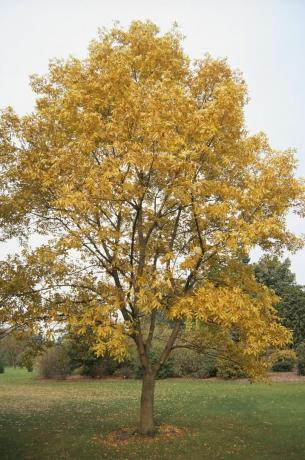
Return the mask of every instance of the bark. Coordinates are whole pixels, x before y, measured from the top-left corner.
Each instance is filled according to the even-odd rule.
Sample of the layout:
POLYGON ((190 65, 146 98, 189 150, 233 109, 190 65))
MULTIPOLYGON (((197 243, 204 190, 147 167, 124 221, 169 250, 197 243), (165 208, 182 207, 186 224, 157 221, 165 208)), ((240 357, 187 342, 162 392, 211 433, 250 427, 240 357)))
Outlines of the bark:
POLYGON ((142 387, 141 399, 140 412, 140 419, 139 430, 140 434, 147 435, 153 435, 155 430, 153 413, 154 411, 154 400, 155 380, 155 376, 153 372, 149 371, 145 371, 143 376, 142 387))

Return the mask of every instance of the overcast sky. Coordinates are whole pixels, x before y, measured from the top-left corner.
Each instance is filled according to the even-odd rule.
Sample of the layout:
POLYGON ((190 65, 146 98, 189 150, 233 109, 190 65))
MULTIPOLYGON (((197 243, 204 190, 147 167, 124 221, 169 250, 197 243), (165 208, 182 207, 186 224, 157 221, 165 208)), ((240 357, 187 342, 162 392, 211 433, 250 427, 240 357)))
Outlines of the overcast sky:
MULTIPOLYGON (((10 105, 20 114, 32 111, 35 99, 28 84, 30 73, 46 73, 49 59, 53 57, 66 57, 70 54, 84 58, 89 41, 97 36, 98 27, 109 27, 117 20, 126 27, 134 19, 149 19, 158 24, 162 31, 167 31, 174 21, 178 22, 185 37, 184 46, 187 53, 193 58, 200 58, 208 51, 215 57, 227 57, 231 66, 242 70, 249 89, 250 102, 246 110, 246 121, 249 132, 265 131, 268 135, 272 146, 277 149, 296 148, 299 164, 298 175, 305 175, 305 0, 147 0, 52 0, 0 0, 0 108, 10 105)), ((305 250, 291 256, 293 269, 296 273, 298 281, 305 284, 305 250)), ((291 216, 288 226, 297 233, 305 233, 305 223, 291 216)))

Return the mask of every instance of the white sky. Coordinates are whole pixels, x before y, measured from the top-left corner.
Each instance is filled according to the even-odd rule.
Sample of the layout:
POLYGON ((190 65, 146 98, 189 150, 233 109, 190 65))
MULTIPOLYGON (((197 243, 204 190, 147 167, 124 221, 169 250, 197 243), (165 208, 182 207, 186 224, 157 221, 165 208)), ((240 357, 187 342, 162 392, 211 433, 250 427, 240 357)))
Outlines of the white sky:
MULTIPOLYGON (((193 58, 200 58, 208 51, 215 57, 227 57, 231 66, 242 71, 247 83, 251 100, 246 110, 247 128, 252 132, 263 130, 267 133, 273 147, 279 149, 296 147, 299 164, 299 175, 305 175, 305 0, 156 0, 152 1, 128 0, 0 0, 0 108, 10 105, 20 114, 33 110, 34 97, 28 84, 28 78, 31 73, 46 73, 49 59, 53 57, 66 57, 70 54, 80 57, 85 56, 88 42, 97 36, 98 27, 110 27, 116 19, 125 27, 134 19, 149 19, 158 24, 162 31, 167 31, 175 20, 180 25, 182 33, 186 36, 184 44, 186 52, 193 58)), ((305 284, 305 249, 290 257, 299 282, 305 284)), ((291 216, 288 226, 297 233, 305 232, 305 222, 291 216)))

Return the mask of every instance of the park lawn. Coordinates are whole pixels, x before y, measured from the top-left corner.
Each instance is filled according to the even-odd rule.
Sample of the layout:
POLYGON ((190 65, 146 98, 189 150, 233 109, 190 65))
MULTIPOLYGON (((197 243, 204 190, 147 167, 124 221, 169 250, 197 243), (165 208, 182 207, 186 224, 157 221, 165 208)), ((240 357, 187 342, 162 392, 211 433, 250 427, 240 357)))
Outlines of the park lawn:
POLYGON ((106 434, 122 427, 134 426, 138 413, 140 382, 133 380, 107 380, 50 382, 38 380, 24 370, 6 369, 4 374, 0 374, 0 458, 12 460, 27 459, 31 460, 98 459, 175 459, 192 460, 219 459, 300 460, 305 459, 305 384, 299 383, 255 384, 232 382, 178 379, 158 381, 156 389, 156 422, 187 428, 185 432, 178 437, 146 442, 134 441, 128 444, 111 445, 105 442, 106 434))

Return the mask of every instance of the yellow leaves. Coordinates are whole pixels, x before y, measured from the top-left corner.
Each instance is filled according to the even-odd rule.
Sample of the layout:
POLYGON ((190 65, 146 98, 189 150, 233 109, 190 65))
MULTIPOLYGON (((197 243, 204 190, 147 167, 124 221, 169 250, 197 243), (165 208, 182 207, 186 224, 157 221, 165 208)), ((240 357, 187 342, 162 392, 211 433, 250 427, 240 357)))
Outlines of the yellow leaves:
POLYGON ((200 256, 197 254, 193 255, 191 255, 186 257, 180 264, 180 269, 182 270, 186 270, 191 269, 195 267, 198 260, 200 256))
POLYGON ((278 323, 273 305, 277 298, 264 287, 254 283, 255 293, 250 290, 247 294, 238 284, 231 280, 231 285, 225 286, 215 286, 210 282, 206 282, 192 294, 183 297, 176 301, 172 307, 169 314, 170 318, 175 319, 185 319, 187 322, 198 321, 204 324, 213 324, 219 326, 221 329, 229 331, 233 328, 238 332, 240 336, 239 340, 242 345, 242 353, 246 356, 258 356, 265 351, 271 346, 277 347, 282 346, 290 340, 291 336, 290 332, 278 323))
POLYGON ((119 361, 123 361, 123 360, 128 354, 128 342, 126 338, 123 334, 119 327, 116 324, 116 327, 99 327, 99 329, 93 329, 95 336, 95 344, 92 348, 97 356, 102 356, 107 353, 111 356, 119 361))
MULTIPOLYGON (((194 322, 198 324, 213 322, 229 336, 231 328, 238 327, 245 353, 255 357, 269 344, 280 344, 287 339, 287 333, 277 324, 272 306, 275 300, 270 293, 256 286, 252 276, 233 262, 248 254, 251 248, 259 244, 263 249, 297 249, 302 242, 286 230, 285 219, 290 207, 304 211, 304 183, 294 178, 295 166, 293 152, 278 152, 271 149, 264 133, 248 137, 242 110, 247 98, 243 77, 230 69, 226 61, 207 57, 193 65, 183 51, 180 34, 175 30, 163 36, 153 23, 135 21, 126 31, 116 26, 91 44, 86 60, 53 61, 46 77, 32 77, 33 86, 39 97, 34 113, 19 118, 9 108, 0 119, 1 186, 0 205, 1 223, 5 236, 29 234, 36 231, 50 239, 51 252, 44 249, 26 260, 31 282, 12 269, 17 286, 22 290, 39 282, 54 290, 42 304, 29 304, 25 317, 39 317, 47 311, 53 319, 64 313, 66 321, 83 330, 90 327, 97 340, 97 353, 108 351, 119 356, 124 355, 126 334, 138 326, 138 314, 142 321, 157 309, 163 315, 188 321, 188 331, 194 322), (63 281, 69 285, 60 291, 63 281)), ((7 280, 9 271, 6 266, 3 270, 7 280)))
POLYGON ((175 254, 171 251, 170 251, 166 253, 160 258, 160 261, 163 263, 165 263, 174 259, 175 258, 175 254))
POLYGON ((99 356, 103 355, 107 353, 116 359, 121 360, 128 354, 128 339, 133 330, 133 324, 127 321, 123 321, 122 317, 119 313, 119 308, 121 304, 121 300, 114 297, 112 304, 103 304, 93 303, 80 313, 78 317, 72 315, 69 321, 74 331, 80 335, 90 334, 93 345, 92 350, 99 356))

